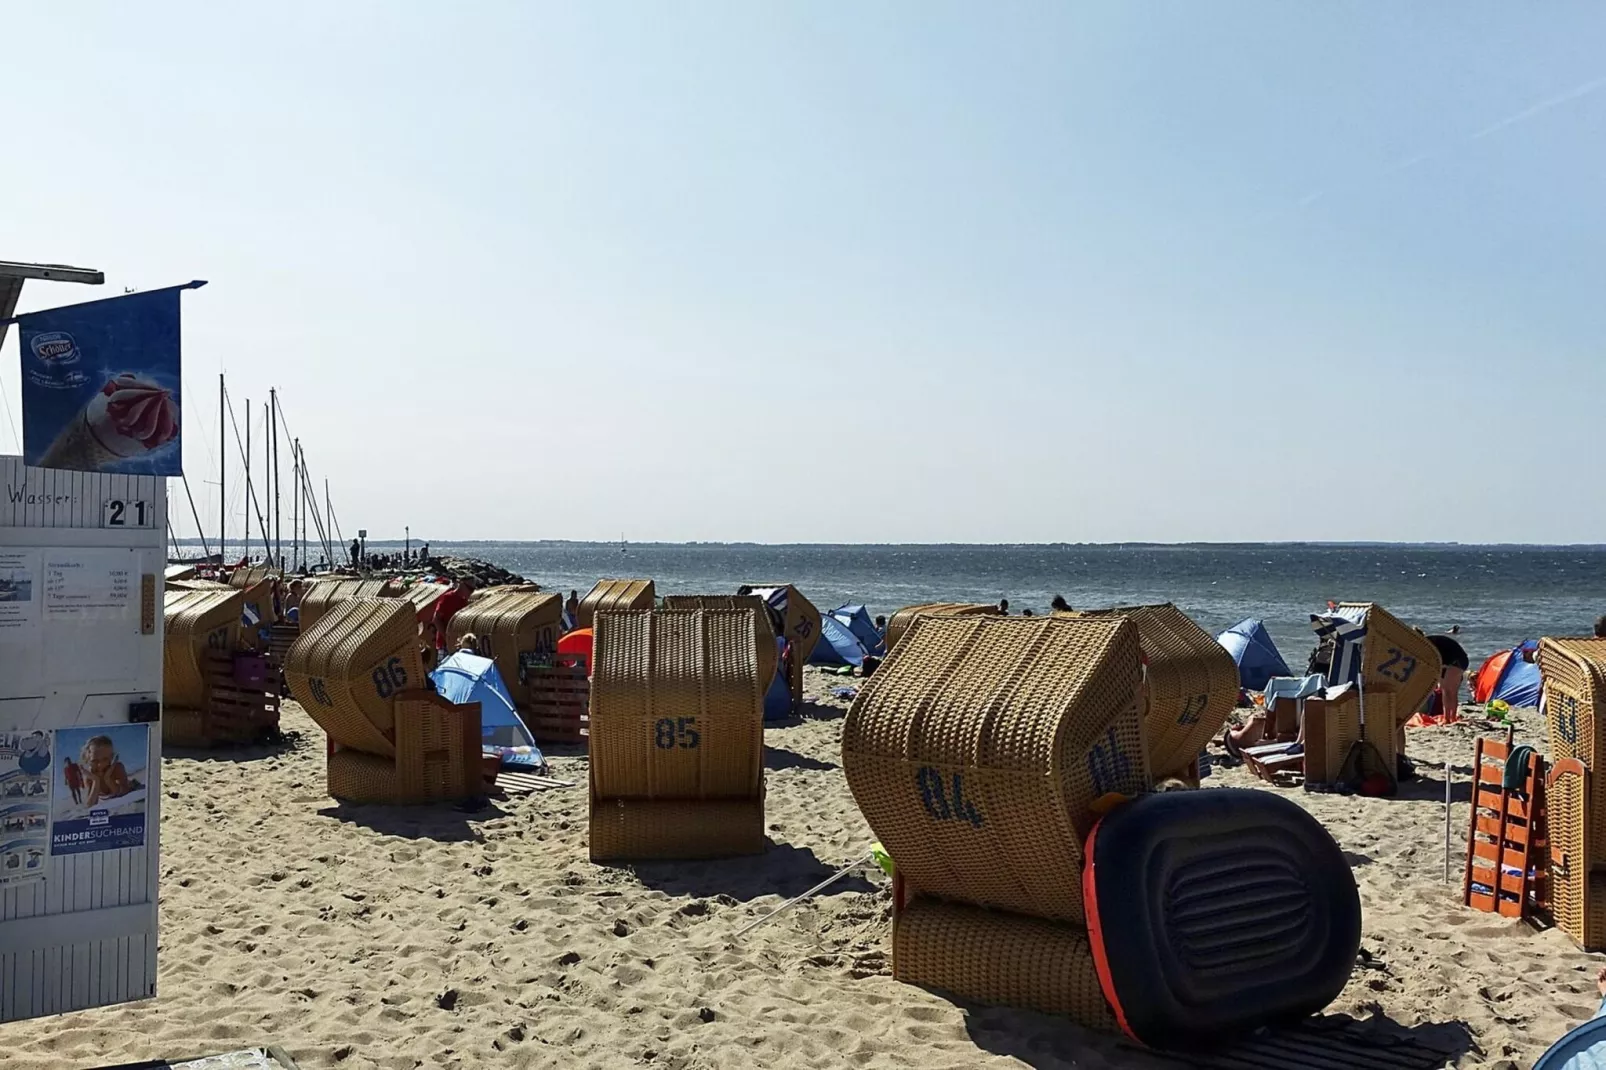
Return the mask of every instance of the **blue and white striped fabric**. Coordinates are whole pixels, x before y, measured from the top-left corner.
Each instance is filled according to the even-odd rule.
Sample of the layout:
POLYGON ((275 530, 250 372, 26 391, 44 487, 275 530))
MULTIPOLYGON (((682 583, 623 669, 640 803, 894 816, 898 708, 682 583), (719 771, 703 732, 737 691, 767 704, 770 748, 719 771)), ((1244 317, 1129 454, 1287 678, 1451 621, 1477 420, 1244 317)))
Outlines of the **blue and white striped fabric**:
POLYGON ((1333 659, 1326 677, 1329 686, 1359 681, 1362 667, 1363 641, 1367 632, 1364 607, 1326 615, 1310 615, 1311 625, 1319 642, 1334 641, 1333 659))

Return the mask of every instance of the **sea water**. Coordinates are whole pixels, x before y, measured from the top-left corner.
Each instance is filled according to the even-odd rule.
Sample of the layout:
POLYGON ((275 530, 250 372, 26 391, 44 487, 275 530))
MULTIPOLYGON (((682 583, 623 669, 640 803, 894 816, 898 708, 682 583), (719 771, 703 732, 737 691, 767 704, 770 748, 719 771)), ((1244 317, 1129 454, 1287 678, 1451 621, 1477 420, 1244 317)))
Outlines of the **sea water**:
MULTIPOLYGON (((659 593, 730 593, 740 583, 791 582, 822 610, 846 603, 867 603, 873 616, 928 601, 1010 602, 1012 612, 1044 613, 1057 593, 1079 608, 1173 601, 1212 633, 1247 617, 1262 618, 1292 667, 1301 669, 1312 644, 1308 615, 1323 611, 1328 601, 1376 601, 1407 622, 1434 633, 1460 625, 1460 639, 1474 659, 1540 635, 1586 635, 1606 608, 1606 546, 1568 547, 1279 544, 1197 545, 856 545, 628 544, 555 542, 435 542, 431 552, 483 558, 557 592, 586 591, 598 577, 652 578, 659 593)), ((370 552, 393 552, 400 544, 375 542, 370 552)))

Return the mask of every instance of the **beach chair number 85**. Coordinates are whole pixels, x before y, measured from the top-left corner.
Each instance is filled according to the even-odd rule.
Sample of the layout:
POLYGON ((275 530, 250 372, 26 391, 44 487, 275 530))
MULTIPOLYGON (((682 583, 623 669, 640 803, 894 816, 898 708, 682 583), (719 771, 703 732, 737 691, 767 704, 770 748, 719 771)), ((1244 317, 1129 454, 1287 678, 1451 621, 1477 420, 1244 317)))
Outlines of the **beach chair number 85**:
POLYGON ((674 719, 663 718, 656 721, 654 727, 654 744, 660 749, 674 749, 677 744, 682 749, 696 749, 700 743, 700 733, 696 726, 696 717, 683 717, 674 719))
POLYGON ((378 697, 382 699, 389 699, 395 692, 407 686, 407 675, 399 657, 393 657, 383 665, 376 666, 371 675, 378 697))
POLYGON ((1418 664, 1418 659, 1404 653, 1396 647, 1388 647, 1385 652, 1391 656, 1378 667, 1378 673, 1383 676, 1399 683, 1404 683, 1409 680, 1418 664))

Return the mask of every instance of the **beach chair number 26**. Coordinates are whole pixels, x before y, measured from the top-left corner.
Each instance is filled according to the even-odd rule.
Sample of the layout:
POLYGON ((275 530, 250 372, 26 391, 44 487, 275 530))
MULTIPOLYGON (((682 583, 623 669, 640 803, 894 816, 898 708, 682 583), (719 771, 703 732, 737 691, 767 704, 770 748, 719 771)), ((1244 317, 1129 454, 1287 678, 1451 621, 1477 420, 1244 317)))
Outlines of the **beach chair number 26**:
POLYGON ((1418 664, 1418 659, 1404 653, 1396 647, 1388 647, 1385 652, 1390 655, 1378 668, 1378 674, 1403 684, 1409 680, 1418 664))
POLYGON ((654 727, 654 744, 660 749, 674 749, 677 745, 682 749, 696 749, 700 743, 700 732, 696 727, 696 717, 682 717, 678 718, 663 718, 656 721, 654 727))
POLYGON ((388 699, 397 691, 407 686, 407 674, 399 657, 392 657, 388 662, 373 669, 371 676, 379 699, 388 699))
POLYGON ((952 797, 947 794, 945 779, 942 773, 933 767, 923 766, 916 771, 916 783, 921 795, 923 807, 930 816, 937 820, 958 820, 967 822, 975 829, 984 825, 984 817, 975 804, 964 796, 962 774, 957 772, 951 776, 952 797))

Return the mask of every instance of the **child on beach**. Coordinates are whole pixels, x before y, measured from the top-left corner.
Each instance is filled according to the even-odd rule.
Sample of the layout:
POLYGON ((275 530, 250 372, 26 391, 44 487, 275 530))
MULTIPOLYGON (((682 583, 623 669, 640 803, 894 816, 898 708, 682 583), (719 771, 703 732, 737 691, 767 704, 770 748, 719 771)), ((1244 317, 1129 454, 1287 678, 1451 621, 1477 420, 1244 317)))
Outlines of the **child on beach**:
POLYGON ((89 782, 87 804, 92 807, 102 800, 118 798, 128 794, 137 786, 129 777, 123 764, 116 755, 111 739, 100 734, 87 740, 81 751, 79 765, 87 769, 89 782))

